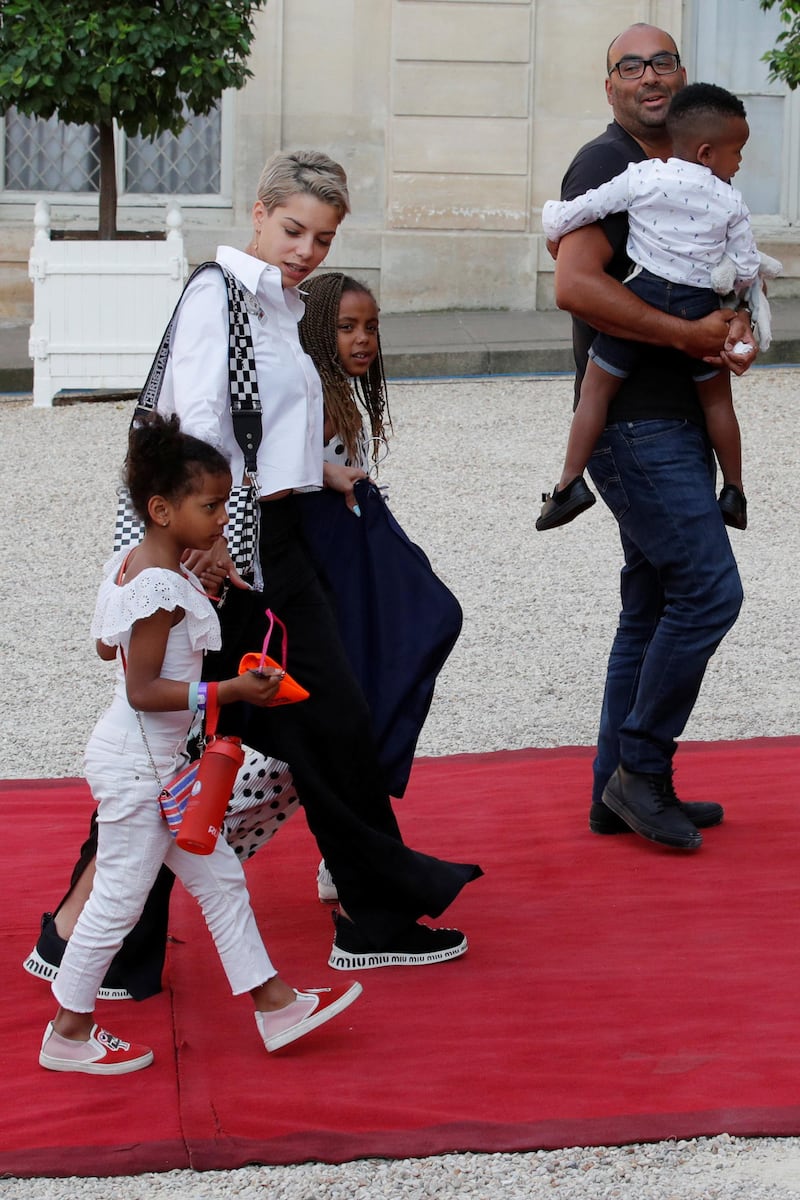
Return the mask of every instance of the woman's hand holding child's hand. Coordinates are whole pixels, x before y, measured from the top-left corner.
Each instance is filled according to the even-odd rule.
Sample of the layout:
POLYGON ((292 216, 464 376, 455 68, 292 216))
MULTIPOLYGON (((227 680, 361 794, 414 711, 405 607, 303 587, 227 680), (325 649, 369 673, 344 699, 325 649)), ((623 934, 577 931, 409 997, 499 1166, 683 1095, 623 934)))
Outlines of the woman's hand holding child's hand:
POLYGON ((198 578, 209 596, 218 596, 225 580, 229 579, 234 586, 244 590, 250 590, 250 585, 241 577, 230 556, 225 538, 221 536, 210 551, 192 550, 185 552, 182 558, 183 565, 198 578))

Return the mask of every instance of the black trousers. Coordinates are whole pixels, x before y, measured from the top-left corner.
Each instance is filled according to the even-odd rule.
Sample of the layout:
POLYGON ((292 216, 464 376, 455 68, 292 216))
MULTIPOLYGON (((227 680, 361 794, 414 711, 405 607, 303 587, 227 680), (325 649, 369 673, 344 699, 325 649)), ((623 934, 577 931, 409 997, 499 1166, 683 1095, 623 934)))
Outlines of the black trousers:
MULTIPOLYGON (((482 874, 478 866, 446 862, 413 850, 403 843, 374 745, 368 707, 343 651, 330 599, 326 595, 304 541, 294 497, 261 503, 260 553, 265 590, 259 593, 230 588, 219 613, 223 632, 223 651, 207 656, 205 674, 210 680, 235 676, 242 654, 261 650, 267 623, 265 610, 269 607, 287 625, 287 671, 311 693, 308 701, 259 709, 248 705, 227 706, 221 711, 220 732, 239 735, 248 746, 289 763, 310 829, 333 876, 342 905, 370 942, 379 949, 423 915, 439 917, 467 882, 482 874)), ((277 626, 270 644, 271 657, 280 658, 280 641, 277 626)))

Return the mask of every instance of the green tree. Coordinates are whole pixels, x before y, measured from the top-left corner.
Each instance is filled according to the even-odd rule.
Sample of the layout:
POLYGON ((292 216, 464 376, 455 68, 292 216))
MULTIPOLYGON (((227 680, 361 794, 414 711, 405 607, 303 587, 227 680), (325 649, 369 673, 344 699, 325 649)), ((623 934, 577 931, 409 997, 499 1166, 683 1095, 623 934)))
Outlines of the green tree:
MULTIPOLYGON (((781 20, 787 27, 778 36, 775 47, 762 57, 769 64, 771 80, 783 80, 793 91, 800 82, 800 0, 778 0, 781 20)), ((776 0, 760 0, 762 10, 768 10, 774 7, 776 0)))
POLYGON ((227 88, 239 89, 252 73, 246 64, 253 37, 253 17, 267 0, 105 0, 0 0, 0 114, 13 106, 26 115, 47 119, 55 113, 64 122, 97 126, 99 134, 100 162, 99 237, 115 238, 117 201, 113 129, 114 121, 130 136, 141 134, 152 139, 163 132, 179 133, 186 123, 185 112, 207 115, 227 88))

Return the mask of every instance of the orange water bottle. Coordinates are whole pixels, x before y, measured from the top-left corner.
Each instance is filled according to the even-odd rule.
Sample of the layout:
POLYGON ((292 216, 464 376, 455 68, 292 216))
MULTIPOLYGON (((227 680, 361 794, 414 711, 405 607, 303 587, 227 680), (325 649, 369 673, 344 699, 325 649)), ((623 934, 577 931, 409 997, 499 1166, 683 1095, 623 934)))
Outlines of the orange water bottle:
POLYGON ((244 760, 244 752, 239 738, 230 736, 214 736, 219 710, 216 698, 216 684, 209 684, 206 720, 207 739, 197 773, 176 838, 176 844, 184 850, 201 855, 208 855, 214 851, 238 772, 244 760))

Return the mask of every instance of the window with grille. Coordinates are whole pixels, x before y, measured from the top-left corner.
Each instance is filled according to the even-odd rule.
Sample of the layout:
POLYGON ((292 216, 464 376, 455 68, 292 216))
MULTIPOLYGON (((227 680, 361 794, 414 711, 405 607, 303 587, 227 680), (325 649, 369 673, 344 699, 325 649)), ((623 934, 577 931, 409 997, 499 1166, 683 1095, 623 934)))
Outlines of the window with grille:
MULTIPOLYGON (((2 189, 4 193, 44 192, 95 193, 99 190, 99 140, 95 127, 62 124, 55 116, 45 120, 21 115, 11 108, 5 118, 2 189)), ((127 137, 117 130, 118 187, 120 194, 217 195, 221 192, 222 128, 221 113, 219 107, 206 116, 191 116, 180 135, 164 134, 153 140, 140 137, 127 137)))
POLYGON ((745 104, 751 134, 743 153, 742 166, 733 183, 743 195, 751 211, 759 215, 780 217, 792 225, 800 221, 800 171, 798 167, 798 147, 800 143, 800 93, 790 90, 784 83, 768 80, 768 68, 762 57, 774 44, 784 26, 778 8, 765 12, 748 0, 694 0, 691 11, 690 40, 690 78, 713 81, 737 94, 745 104))

